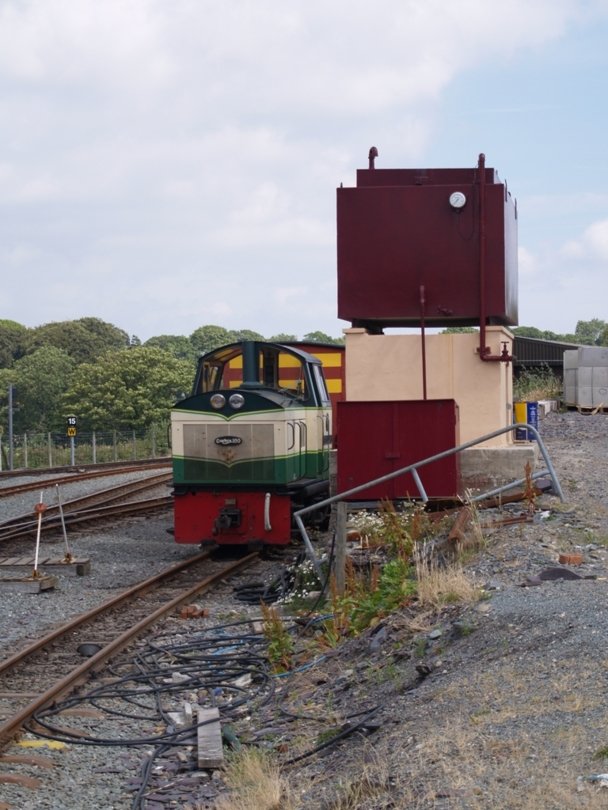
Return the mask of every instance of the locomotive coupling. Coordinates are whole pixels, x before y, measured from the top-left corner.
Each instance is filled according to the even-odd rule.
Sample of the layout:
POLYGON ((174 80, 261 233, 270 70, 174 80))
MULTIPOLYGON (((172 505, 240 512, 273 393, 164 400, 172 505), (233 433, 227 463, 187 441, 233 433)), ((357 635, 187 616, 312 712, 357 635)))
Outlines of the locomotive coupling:
POLYGON ((214 534, 219 534, 223 531, 226 531, 234 528, 238 528, 241 524, 242 513, 241 510, 235 507, 225 507, 220 510, 214 524, 214 534))

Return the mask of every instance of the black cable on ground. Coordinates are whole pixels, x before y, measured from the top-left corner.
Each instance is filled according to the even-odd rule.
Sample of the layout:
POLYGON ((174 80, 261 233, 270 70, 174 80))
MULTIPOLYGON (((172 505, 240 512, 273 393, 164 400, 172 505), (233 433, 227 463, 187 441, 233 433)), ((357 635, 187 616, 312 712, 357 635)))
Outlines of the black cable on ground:
POLYGON ((117 745, 138 746, 154 744, 181 745, 186 737, 196 730, 196 726, 151 737, 120 739, 97 738, 89 735, 74 737, 53 726, 50 718, 69 708, 88 702, 110 714, 128 719, 155 720, 162 714, 160 697, 187 691, 204 691, 226 716, 230 716, 246 703, 255 700, 264 703, 273 695, 274 683, 269 671, 267 658, 263 655, 250 652, 251 647, 260 647, 266 642, 258 635, 229 633, 225 631, 250 622, 240 622, 209 629, 193 637, 190 642, 171 645, 149 644, 147 649, 138 655, 129 671, 109 684, 100 685, 83 695, 73 696, 62 702, 38 711, 32 718, 45 732, 30 730, 48 738, 84 745, 117 745), (104 705, 106 701, 117 701, 137 707, 137 711, 125 711, 104 705), (233 682, 244 675, 250 677, 246 688, 233 682), (184 677, 175 681, 171 676, 175 671, 184 677))
POLYGON ((250 604, 260 604, 260 602, 267 604, 271 604, 276 603, 279 599, 283 599, 290 593, 294 586, 296 577, 294 571, 289 568, 283 568, 279 574, 274 580, 267 584, 262 582, 253 582, 245 583, 234 588, 234 595, 237 600, 250 604))
MULTIPOLYGON (((276 678, 272 676, 266 650, 268 641, 261 633, 239 632, 252 621, 248 619, 207 629, 189 637, 188 641, 169 644, 150 641, 131 663, 128 670, 121 666, 111 666, 110 671, 117 677, 111 682, 98 685, 87 694, 72 696, 63 702, 41 710, 34 715, 35 729, 30 726, 26 729, 39 736, 72 744, 117 747, 154 747, 142 770, 142 783, 133 801, 132 810, 140 809, 150 782, 153 764, 157 758, 173 748, 195 743, 199 722, 177 729, 171 724, 163 705, 171 696, 191 692, 197 693, 197 701, 203 702, 201 692, 206 695, 206 703, 217 706, 225 719, 237 714, 249 702, 261 707, 273 698, 276 678), (88 702, 110 715, 143 722, 157 722, 161 718, 168 729, 159 735, 115 739, 84 735, 72 736, 64 729, 53 726, 52 718, 66 709, 88 702), (124 708, 113 705, 116 701, 122 701, 124 708), (246 679, 242 684, 235 683, 240 677, 246 679)), ((269 585, 251 583, 238 589, 245 601, 260 601, 260 593, 269 600, 280 598, 290 592, 296 580, 296 573, 286 569, 269 585)), ((307 621, 291 622, 287 632, 300 636, 307 632, 316 622, 329 618, 312 615, 327 593, 335 551, 336 538, 334 532, 327 562, 327 572, 314 605, 307 612, 307 621)), ((365 726, 380 708, 376 706, 354 725, 343 729, 330 739, 305 753, 287 760, 284 764, 291 765, 337 743, 365 726)), ((309 663, 283 675, 287 678, 313 664, 309 663)), ((283 714, 294 719, 300 718, 279 706, 283 714)), ((360 712, 348 717, 360 716, 360 712)))
POLYGON ((283 762, 283 766, 290 766, 317 753, 322 750, 331 746, 351 735, 355 732, 365 727, 376 713, 380 710, 381 706, 378 705, 367 712, 365 716, 357 723, 342 730, 330 739, 323 742, 306 752, 283 762))

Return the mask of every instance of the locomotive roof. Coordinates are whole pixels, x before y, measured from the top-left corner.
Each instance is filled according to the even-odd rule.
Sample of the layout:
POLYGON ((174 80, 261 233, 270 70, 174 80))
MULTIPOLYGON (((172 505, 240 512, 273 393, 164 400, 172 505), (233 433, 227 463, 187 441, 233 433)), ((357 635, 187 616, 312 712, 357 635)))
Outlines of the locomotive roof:
POLYGON ((284 350, 299 357, 305 362, 320 365, 322 364, 318 358, 307 352, 292 345, 267 341, 254 341, 244 340, 221 346, 207 352, 200 357, 199 362, 207 362, 213 355, 224 353, 230 354, 233 349, 235 354, 246 345, 267 346, 275 347, 284 350))

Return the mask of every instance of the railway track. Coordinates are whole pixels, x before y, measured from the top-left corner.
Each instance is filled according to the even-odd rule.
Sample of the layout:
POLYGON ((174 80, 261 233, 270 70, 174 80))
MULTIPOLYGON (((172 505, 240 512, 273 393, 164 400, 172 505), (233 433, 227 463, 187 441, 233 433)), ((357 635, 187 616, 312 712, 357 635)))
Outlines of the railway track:
MULTIPOLYGON (((141 463, 100 468, 79 468, 68 475, 64 474, 56 477, 46 479, 43 481, 37 480, 15 485, 0 487, 0 499, 32 491, 48 490, 60 486, 105 477, 121 474, 125 474, 160 468, 170 469, 172 463, 167 460, 156 460, 145 464, 141 463)), ((31 471, 36 475, 43 475, 52 474, 56 470, 47 470, 43 471, 31 471)), ((5 473, 0 475, 9 478, 5 473)))
POLYGON ((34 468, 30 467, 13 470, 0 470, 0 481, 23 477, 47 476, 57 474, 65 478, 66 471, 70 473, 70 480, 74 480, 73 475, 91 476, 92 474, 107 475, 114 475, 133 470, 143 470, 147 468, 151 469, 155 467, 171 465, 171 459, 167 457, 156 457, 156 458, 114 462, 108 462, 70 466, 66 466, 34 468))
POLYGON ((191 559, 173 566, 114 597, 101 605, 71 621, 0 662, 0 750, 6 746, 35 713, 73 690, 150 627, 222 580, 249 566, 259 555, 251 554, 231 564, 212 562, 208 553, 202 553, 191 559))
MULTIPOLYGON (((122 517, 143 512, 147 513, 171 506, 173 496, 169 495, 124 503, 126 500, 158 488, 171 482, 171 473, 163 471, 140 479, 100 490, 65 502, 60 507, 58 503, 46 506, 40 522, 40 528, 45 534, 55 531, 61 531, 64 525, 75 528, 116 517, 122 517)), ((32 509, 32 513, 16 516, 0 523, 0 542, 30 537, 37 533, 39 525, 39 520, 32 509)), ((40 483, 36 488, 41 490, 40 483)))

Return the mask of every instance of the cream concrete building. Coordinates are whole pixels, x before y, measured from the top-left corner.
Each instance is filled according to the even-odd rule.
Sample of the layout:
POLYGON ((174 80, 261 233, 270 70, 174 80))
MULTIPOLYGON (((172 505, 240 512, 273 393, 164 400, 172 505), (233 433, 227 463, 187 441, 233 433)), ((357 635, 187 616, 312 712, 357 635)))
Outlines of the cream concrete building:
MULTIPOLYGON (((425 335, 426 399, 454 399, 458 405, 460 443, 466 443, 513 423, 513 391, 512 364, 498 361, 481 361, 479 354, 480 335, 476 333, 430 334, 425 335)), ((346 349, 346 399, 350 401, 409 400, 424 400, 422 335, 402 334, 374 335, 361 328, 344 329, 346 349)), ((511 431, 461 453, 461 470, 465 486, 493 484, 524 477, 527 460, 534 466, 536 453, 535 445, 515 443, 511 431)), ((513 334, 502 326, 486 327, 486 343, 492 355, 499 356, 505 347, 510 355, 513 347, 513 334)))

